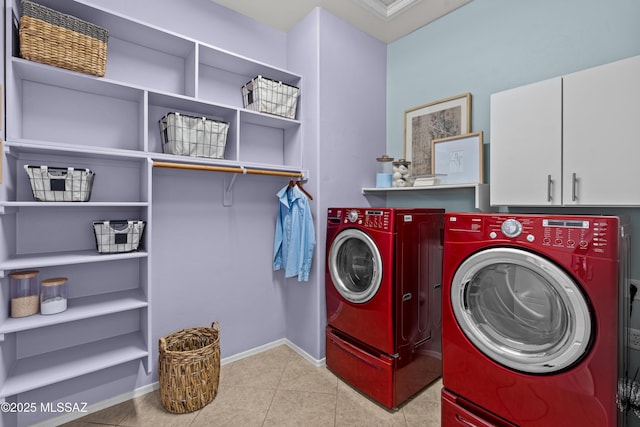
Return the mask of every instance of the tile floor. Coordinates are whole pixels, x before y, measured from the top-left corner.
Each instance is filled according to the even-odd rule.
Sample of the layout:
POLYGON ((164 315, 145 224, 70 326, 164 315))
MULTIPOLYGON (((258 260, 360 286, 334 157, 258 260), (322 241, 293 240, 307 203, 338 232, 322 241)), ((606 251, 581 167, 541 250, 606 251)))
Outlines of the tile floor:
POLYGON ((436 381, 395 412, 390 412, 373 403, 340 380, 324 367, 315 367, 287 346, 283 345, 222 366, 217 397, 208 405, 196 412, 178 415, 166 412, 161 404, 158 391, 119 404, 68 423, 63 427, 137 426, 164 427, 237 426, 241 427, 260 426, 310 426, 416 426, 433 427, 440 426, 440 396, 441 380, 436 381))

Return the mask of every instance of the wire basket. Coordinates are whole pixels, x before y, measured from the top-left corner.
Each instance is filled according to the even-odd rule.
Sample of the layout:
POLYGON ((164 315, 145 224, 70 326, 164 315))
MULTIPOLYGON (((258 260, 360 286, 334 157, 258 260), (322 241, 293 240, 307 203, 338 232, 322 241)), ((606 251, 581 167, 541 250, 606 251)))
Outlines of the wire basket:
POLYGON ((161 403, 168 412, 180 414, 196 411, 207 405, 216 397, 219 383, 220 367, 220 328, 218 322, 214 321, 211 327, 199 327, 184 329, 159 339, 159 379, 161 403))
POLYGON ((90 200, 94 177, 96 175, 89 169, 81 169, 70 167, 65 168, 59 167, 24 165, 24 168, 29 177, 33 196, 35 200, 50 202, 85 202, 90 200))
POLYGON ((108 31, 94 24, 89 23, 72 16, 61 13, 27 0, 23 0, 19 31, 20 49, 21 58, 101 77, 105 75, 106 69, 108 31))
POLYGON ((227 138, 229 123, 209 119, 205 117, 199 117, 184 115, 176 112, 167 114, 159 121, 162 140, 163 152, 169 154, 220 159, 224 158, 224 152, 227 138))
POLYGON ((109 221, 94 221, 93 224, 96 240, 97 249, 99 253, 117 253, 132 252, 137 250, 142 239, 143 232, 145 227, 145 222, 141 220, 113 220, 109 221))
POLYGON ((243 100, 244 108, 255 111, 272 114, 285 117, 290 119, 294 119, 296 114, 297 102, 299 92, 299 88, 270 79, 258 75, 242 87, 243 100))

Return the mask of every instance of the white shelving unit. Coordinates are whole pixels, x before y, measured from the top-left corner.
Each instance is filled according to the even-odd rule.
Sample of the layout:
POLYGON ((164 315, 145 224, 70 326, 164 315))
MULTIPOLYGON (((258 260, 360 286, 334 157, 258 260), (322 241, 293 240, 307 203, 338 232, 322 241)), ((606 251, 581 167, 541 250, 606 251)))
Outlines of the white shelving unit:
POLYGON ((301 121, 244 110, 240 87, 258 74, 300 87, 301 76, 97 7, 83 0, 35 0, 40 4, 109 29, 107 74, 99 78, 21 59, 18 45, 19 0, 5 0, 5 124, 5 140, 2 146, 2 184, 0 188, 0 274, 0 337, 4 362, 0 369, 0 399, 15 399, 19 394, 131 361, 141 360, 150 374, 152 365, 151 303, 153 291, 151 263, 153 164, 157 161, 199 165, 249 168, 303 174, 301 121), (226 121, 230 123, 224 159, 204 159, 163 154, 158 122, 168 111, 226 121), (70 278, 68 311, 48 316, 38 314, 20 319, 9 317, 9 272, 26 269, 39 269, 41 279, 62 276, 70 278), (33 199, 28 178, 23 169, 25 164, 88 168, 96 173, 90 202, 38 202, 33 199), (91 221, 122 218, 146 220, 144 242, 137 252, 103 255, 97 254, 91 221), (56 343, 25 351, 17 342, 29 342, 35 336, 47 335, 56 343), (62 327, 77 333, 63 333, 62 327))
POLYGON ((427 195, 434 192, 467 191, 473 195, 475 202, 475 208, 482 212, 486 212, 490 211, 489 198, 489 184, 450 184, 448 185, 439 185, 415 187, 402 187, 380 188, 362 188, 362 194, 385 194, 398 193, 419 195, 427 195))

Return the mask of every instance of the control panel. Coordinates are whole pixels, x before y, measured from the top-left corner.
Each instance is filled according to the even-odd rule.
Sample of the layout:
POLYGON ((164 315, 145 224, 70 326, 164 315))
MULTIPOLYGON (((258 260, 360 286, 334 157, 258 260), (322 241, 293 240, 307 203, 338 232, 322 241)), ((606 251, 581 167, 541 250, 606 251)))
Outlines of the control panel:
POLYGON ((617 246, 609 248, 609 242, 617 242, 618 224, 617 218, 592 216, 582 218, 578 216, 567 216, 521 215, 461 214, 448 216, 447 232, 449 240, 456 241, 467 241, 492 240, 503 243, 508 242, 520 243, 538 247, 544 247, 582 252, 588 250, 595 253, 604 253, 609 250, 617 250, 617 246))
POLYGON ((375 209, 353 208, 334 208, 328 210, 328 219, 329 223, 340 223, 344 225, 350 225, 359 226, 371 229, 380 230, 390 230, 392 227, 392 211, 387 209, 375 209))

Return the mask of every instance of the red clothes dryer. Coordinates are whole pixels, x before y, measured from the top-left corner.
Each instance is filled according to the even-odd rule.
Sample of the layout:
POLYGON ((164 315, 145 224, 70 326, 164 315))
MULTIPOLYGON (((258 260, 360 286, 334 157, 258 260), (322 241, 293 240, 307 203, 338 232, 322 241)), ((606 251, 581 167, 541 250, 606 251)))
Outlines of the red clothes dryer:
POLYGON ((520 426, 525 427, 580 426, 606 427, 622 425, 623 420, 616 407, 617 380, 623 377, 626 364, 625 324, 629 311, 624 301, 625 291, 628 287, 628 257, 629 227, 624 218, 602 216, 448 213, 445 219, 443 282, 443 365, 442 426, 520 426))
POLYGON ((409 209, 329 208, 328 213, 327 236, 326 289, 327 333, 326 338, 326 366, 350 385, 388 408, 395 408, 441 375, 441 302, 443 209, 409 209))

